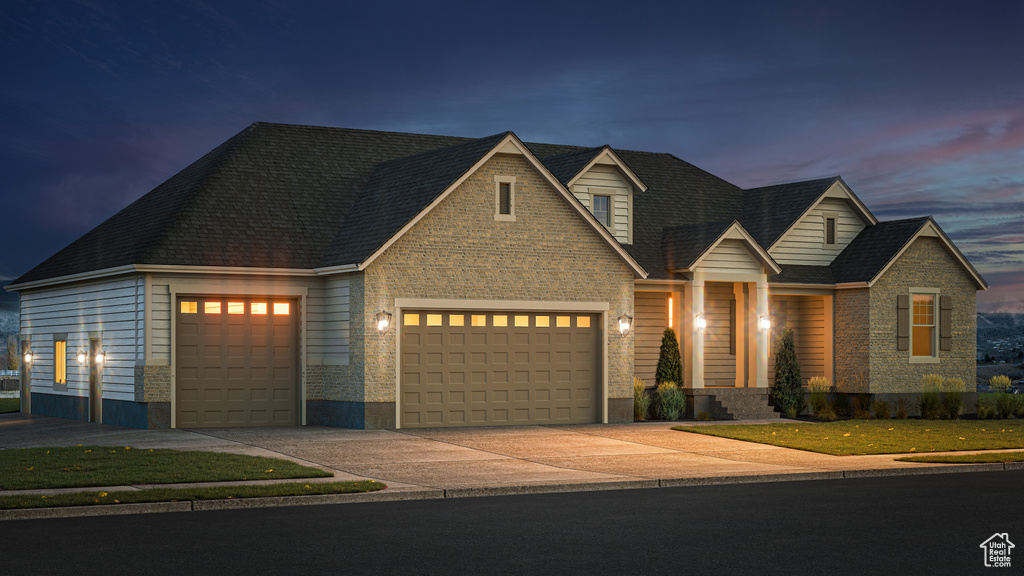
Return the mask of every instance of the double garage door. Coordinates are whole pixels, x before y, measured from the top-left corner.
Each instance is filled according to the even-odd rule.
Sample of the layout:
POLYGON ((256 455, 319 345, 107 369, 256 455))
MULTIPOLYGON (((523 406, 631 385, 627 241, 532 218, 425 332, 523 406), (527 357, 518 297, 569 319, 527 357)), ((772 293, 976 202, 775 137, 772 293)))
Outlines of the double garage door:
POLYGON ((401 319, 400 415, 402 427, 479 426, 598 422, 600 415, 600 316, 596 314, 404 310, 401 319))
POLYGON ((175 417, 177 427, 213 427, 295 425, 299 424, 298 315, 295 301, 276 298, 182 298, 176 304, 176 340, 175 417))

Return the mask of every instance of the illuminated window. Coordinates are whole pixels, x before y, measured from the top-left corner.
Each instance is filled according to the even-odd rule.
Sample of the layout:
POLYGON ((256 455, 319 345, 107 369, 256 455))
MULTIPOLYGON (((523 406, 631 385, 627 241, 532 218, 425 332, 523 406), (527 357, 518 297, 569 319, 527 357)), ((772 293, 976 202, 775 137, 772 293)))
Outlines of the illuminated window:
POLYGON ((486 315, 471 315, 471 325, 475 327, 486 327, 487 325, 486 319, 486 315))
POLYGON ((442 326, 442 314, 426 314, 426 326, 442 326))
POLYGON ((217 301, 208 301, 204 303, 204 312, 207 314, 221 314, 221 302, 217 301))
POLYGON ((516 327, 529 327, 529 316, 521 316, 517 315, 515 318, 514 323, 516 327))
POLYGON ((591 325, 591 320, 589 316, 577 316, 577 327, 582 328, 589 328, 591 325))
POLYGON ((419 326, 420 322, 419 314, 409 313, 404 313, 404 325, 409 326, 419 326))
POLYGON ((186 314, 194 314, 198 312, 197 302, 189 302, 183 301, 179 304, 181 305, 180 312, 186 314))
POLYGON ((935 296, 930 294, 914 294, 912 298, 912 330, 911 334, 912 348, 912 356, 922 356, 926 357, 935 355, 935 335, 936 331, 935 320, 935 296))
POLYGON ((228 314, 235 315, 241 315, 245 313, 245 309, 244 302, 228 302, 227 308, 228 314))
POLYGON ((550 326, 550 320, 549 316, 536 316, 536 326, 545 328, 550 326))
POLYGON ((66 366, 67 362, 66 347, 67 343, 66 340, 56 340, 54 343, 54 383, 63 385, 66 384, 66 366))
POLYGON ((674 314, 673 309, 673 299, 670 295, 668 298, 668 327, 673 327, 674 323, 674 317, 673 319, 674 314))
POLYGON ((275 302, 273 305, 273 311, 274 315, 290 315, 290 303, 279 303, 275 302))
POLYGON ((460 315, 452 314, 449 317, 449 326, 455 326, 459 327, 464 326, 464 315, 458 314, 460 315))
POLYGON ((567 316, 556 316, 556 327, 562 328, 571 326, 571 317, 567 316))
POLYGON ((508 319, 506 315, 493 315, 493 327, 506 327, 508 324, 508 319))
POLYGON ((267 303, 263 302, 252 302, 251 305, 251 314, 256 315, 267 315, 267 303))

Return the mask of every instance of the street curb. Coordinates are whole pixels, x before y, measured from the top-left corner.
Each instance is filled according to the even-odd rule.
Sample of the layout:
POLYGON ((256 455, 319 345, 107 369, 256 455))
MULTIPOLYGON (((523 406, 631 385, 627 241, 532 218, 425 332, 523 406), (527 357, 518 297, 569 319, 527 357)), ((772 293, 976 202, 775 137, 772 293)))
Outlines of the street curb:
POLYGON ((967 464, 875 469, 843 470, 705 477, 694 477, 655 479, 499 486, 489 486, 445 489, 417 488, 385 489, 380 491, 349 494, 337 494, 146 503, 0 510, 0 521, 174 512, 251 509, 274 507, 333 504, 383 502, 479 497, 621 490, 804 481, 849 479, 955 473, 985 472, 1024 469, 1024 462, 1005 463, 967 464))

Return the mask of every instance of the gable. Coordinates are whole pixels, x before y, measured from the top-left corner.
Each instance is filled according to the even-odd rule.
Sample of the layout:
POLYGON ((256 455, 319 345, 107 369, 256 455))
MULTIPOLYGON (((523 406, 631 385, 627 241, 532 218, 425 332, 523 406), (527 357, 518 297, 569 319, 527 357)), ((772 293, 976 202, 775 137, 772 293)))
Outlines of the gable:
POLYGON ((695 270, 706 272, 739 273, 745 273, 758 274, 763 272, 761 262, 748 250, 743 241, 736 239, 724 239, 710 250, 700 261, 695 270))
POLYGON ((865 222, 846 198, 839 197, 826 193, 815 205, 802 215, 798 221, 769 249, 769 253, 781 264, 790 264, 826 266, 832 262, 866 226, 865 222), (835 244, 830 246, 825 244, 825 226, 826 218, 835 218, 835 244))
POLYGON ((602 164, 596 164, 575 179, 571 189, 574 195, 581 204, 593 213, 593 198, 600 195, 609 197, 609 207, 611 222, 609 230, 618 242, 625 244, 632 244, 632 205, 633 187, 619 171, 613 166, 602 164))

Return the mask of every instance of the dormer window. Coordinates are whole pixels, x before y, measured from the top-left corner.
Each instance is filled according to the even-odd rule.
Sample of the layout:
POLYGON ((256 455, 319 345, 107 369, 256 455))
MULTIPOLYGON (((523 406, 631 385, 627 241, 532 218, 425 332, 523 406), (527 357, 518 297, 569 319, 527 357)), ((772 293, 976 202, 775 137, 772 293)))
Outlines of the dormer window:
POLYGON ((837 222, 837 217, 835 213, 823 213, 824 230, 823 247, 826 248, 836 248, 837 222))
POLYGON ((515 221, 515 177, 509 176, 496 176, 494 177, 495 183, 495 210, 494 219, 500 221, 515 221))
POLYGON ((592 200, 593 214, 597 220, 607 227, 611 227, 610 206, 610 196, 604 195, 594 195, 592 200))

